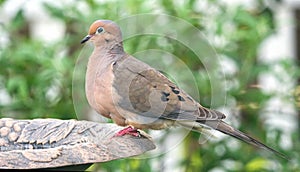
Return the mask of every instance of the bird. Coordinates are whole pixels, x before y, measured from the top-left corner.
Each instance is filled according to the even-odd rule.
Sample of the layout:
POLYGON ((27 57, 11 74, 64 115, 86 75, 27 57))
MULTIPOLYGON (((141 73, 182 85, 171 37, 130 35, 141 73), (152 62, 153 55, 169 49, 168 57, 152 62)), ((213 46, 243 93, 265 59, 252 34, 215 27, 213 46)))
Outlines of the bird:
POLYGON ((175 126, 187 127, 200 132, 204 130, 216 130, 255 146, 272 152, 286 159, 288 159, 285 155, 248 135, 236 129, 223 121, 226 117, 222 112, 204 107, 160 72, 147 64, 128 54, 124 50, 121 29, 116 23, 110 20, 97 20, 91 24, 87 35, 81 41, 81 45, 89 41, 94 45, 94 49, 88 61, 86 73, 85 88, 86 95, 89 105, 98 113, 110 119, 118 125, 127 127, 115 134, 121 136, 128 134, 135 136, 139 136, 138 129, 145 129, 160 130, 175 126))

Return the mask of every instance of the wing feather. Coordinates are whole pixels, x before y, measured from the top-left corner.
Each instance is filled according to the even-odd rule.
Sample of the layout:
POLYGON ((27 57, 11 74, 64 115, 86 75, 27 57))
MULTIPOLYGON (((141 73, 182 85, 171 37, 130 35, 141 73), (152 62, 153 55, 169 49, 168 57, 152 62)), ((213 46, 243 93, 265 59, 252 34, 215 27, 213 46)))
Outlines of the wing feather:
POLYGON ((173 120, 189 120, 197 121, 221 119, 225 118, 225 115, 219 112, 212 110, 203 107, 190 96, 178 87, 164 75, 148 65, 128 55, 127 57, 117 62, 114 67, 115 78, 114 83, 116 90, 120 98, 118 102, 120 106, 130 112, 148 117, 168 119, 173 120))

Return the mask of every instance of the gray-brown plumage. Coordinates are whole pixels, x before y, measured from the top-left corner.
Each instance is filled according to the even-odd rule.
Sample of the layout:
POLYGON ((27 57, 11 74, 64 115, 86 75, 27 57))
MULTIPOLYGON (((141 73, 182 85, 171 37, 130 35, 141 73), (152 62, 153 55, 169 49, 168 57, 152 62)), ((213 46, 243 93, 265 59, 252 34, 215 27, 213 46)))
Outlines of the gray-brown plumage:
POLYGON ((121 29, 114 22, 107 20, 97 20, 90 26, 89 33, 82 41, 81 43, 91 40, 95 47, 93 53, 89 59, 86 76, 86 93, 89 104, 99 113, 106 117, 110 118, 119 125, 123 126, 130 125, 140 129, 163 129, 171 126, 178 125, 191 128, 200 131, 204 128, 208 129, 212 128, 256 146, 262 148, 272 151, 284 157, 284 155, 269 147, 249 136, 233 128, 224 122, 225 115, 217 111, 208 109, 202 106, 186 93, 175 85, 175 84, 162 74, 150 66, 127 54, 123 50, 121 29))

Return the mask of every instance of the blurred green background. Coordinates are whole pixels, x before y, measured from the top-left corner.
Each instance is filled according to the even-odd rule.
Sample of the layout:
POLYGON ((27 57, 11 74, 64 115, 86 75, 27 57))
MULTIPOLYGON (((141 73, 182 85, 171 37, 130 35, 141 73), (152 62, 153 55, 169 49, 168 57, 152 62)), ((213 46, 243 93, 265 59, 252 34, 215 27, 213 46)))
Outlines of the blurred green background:
MULTIPOLYGON (((152 1, 133 0, 123 1, 98 1, 94 0, 53 2, 49 1, 23 1, 18 7, 10 1, 0 0, 1 19, 0 24, 1 37, 0 42, 0 118, 8 117, 20 119, 27 118, 57 118, 64 119, 77 118, 74 108, 72 93, 72 80, 75 63, 83 47, 79 42, 87 33, 89 25, 95 20, 102 19, 118 20, 132 15, 148 13, 159 14, 166 14, 183 19, 199 29, 207 38, 215 49, 221 63, 216 64, 216 68, 224 68, 224 77, 220 77, 219 83, 226 95, 212 93, 210 80, 201 62, 191 50, 175 41, 164 39, 164 47, 158 45, 162 38, 153 36, 132 38, 124 42, 126 51, 131 54, 148 49, 161 49, 177 56, 188 66, 196 80, 201 104, 207 107, 211 107, 211 98, 215 96, 221 100, 214 103, 213 108, 223 109, 227 115, 229 123, 289 156, 293 160, 289 162, 265 151, 261 150, 227 137, 201 144, 198 143, 199 133, 191 132, 179 146, 183 148, 175 154, 167 153, 153 158, 126 159, 93 165, 89 170, 102 171, 218 171, 300 171, 300 155, 299 132, 297 120, 297 114, 300 89, 296 84, 299 77, 299 68, 294 58, 282 58, 265 63, 259 52, 262 44, 271 36, 278 33, 278 24, 275 18, 277 8, 283 3, 278 0, 271 1, 253 0, 250 7, 237 3, 233 5, 220 0, 152 1), (40 21, 45 14, 60 25, 63 31, 61 35, 54 35, 47 29, 38 31, 43 37, 56 38, 49 41, 40 38, 32 26, 38 22, 42 22, 47 28, 47 22, 40 21), (277 81, 279 90, 269 90, 261 85, 266 75, 270 75, 277 81), (176 163, 168 164, 169 157, 176 159, 176 163), (35 10, 34 4, 39 4, 42 10, 35 10), (30 10, 34 11, 35 16, 27 17, 30 10), (10 12, 11 16, 3 16, 5 10, 10 12), (274 100, 278 100, 279 104, 274 104, 274 100), (286 106, 288 110, 279 108, 286 106)), ((183 71, 173 70, 171 75, 178 75, 187 80, 183 71)), ((162 140, 171 132, 165 132, 162 140)), ((156 27, 148 25, 144 27, 156 27)))

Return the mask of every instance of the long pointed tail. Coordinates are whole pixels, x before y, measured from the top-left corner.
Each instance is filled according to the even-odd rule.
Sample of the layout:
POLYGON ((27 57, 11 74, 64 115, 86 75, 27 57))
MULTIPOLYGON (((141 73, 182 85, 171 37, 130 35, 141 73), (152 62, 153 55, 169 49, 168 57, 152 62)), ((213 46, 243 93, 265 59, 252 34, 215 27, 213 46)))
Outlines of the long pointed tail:
POLYGON ((205 121, 205 125, 207 125, 221 132, 236 138, 243 141, 247 143, 263 149, 265 149, 274 153, 280 156, 285 159, 289 160, 289 158, 285 155, 281 153, 266 145, 250 136, 249 136, 242 132, 236 129, 235 129, 226 123, 220 120, 213 120, 211 121, 205 121))

